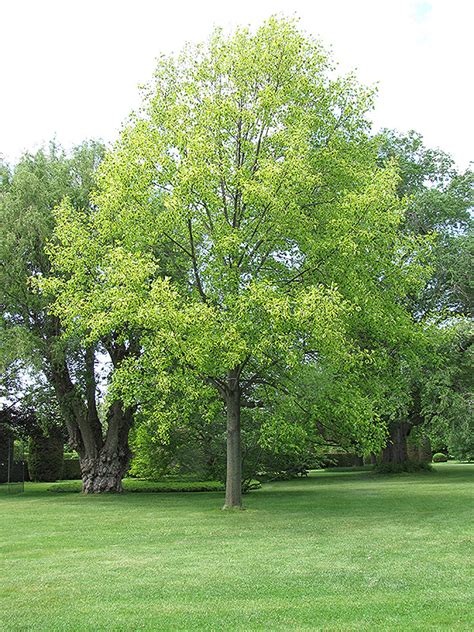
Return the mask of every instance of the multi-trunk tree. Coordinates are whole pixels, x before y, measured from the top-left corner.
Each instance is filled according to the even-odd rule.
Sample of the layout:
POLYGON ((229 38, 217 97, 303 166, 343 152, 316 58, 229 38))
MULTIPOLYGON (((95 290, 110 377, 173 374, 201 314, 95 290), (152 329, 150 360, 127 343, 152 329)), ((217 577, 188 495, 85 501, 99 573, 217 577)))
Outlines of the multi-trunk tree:
POLYGON ((132 419, 132 411, 122 406, 119 401, 111 402, 104 420, 100 419, 98 407, 97 373, 98 353, 107 350, 114 366, 118 366, 129 350, 126 342, 118 341, 112 332, 92 345, 84 345, 74 336, 66 337, 60 319, 48 310, 49 297, 35 288, 35 281, 49 275, 51 267, 46 248, 55 227, 54 209, 67 196, 74 213, 91 213, 90 195, 94 185, 95 170, 103 156, 103 146, 94 142, 81 144, 68 156, 59 148, 53 145, 47 151, 41 150, 34 155, 24 155, 14 169, 4 167, 1 172, 0 201, 0 222, 3 230, 0 245, 0 297, 2 312, 0 335, 1 344, 0 367, 6 391, 2 394, 12 402, 18 400, 20 407, 33 407, 38 415, 45 407, 50 418, 57 416, 58 409, 68 431, 70 445, 79 452, 85 492, 120 491, 122 478, 129 462, 128 432, 132 419))
MULTIPOLYGON (((400 300, 419 283, 421 247, 398 230, 404 212, 396 193, 397 177, 392 167, 378 167, 376 147, 369 137, 366 116, 372 105, 372 93, 351 77, 334 77, 330 59, 318 42, 300 32, 294 21, 271 19, 254 33, 241 28, 229 37, 217 30, 207 44, 187 48, 176 57, 162 57, 144 94, 143 107, 131 117, 117 144, 101 166, 94 212, 88 216, 75 213, 70 201, 62 204, 51 254, 54 273, 44 286, 56 294, 54 312, 68 328, 92 344, 113 332, 124 341, 131 331, 140 331, 140 357, 129 359, 116 371, 110 393, 168 423, 187 413, 174 408, 167 395, 179 387, 190 407, 203 389, 215 389, 227 415, 227 455, 226 508, 241 507, 241 409, 265 412, 274 408, 278 393, 299 401, 301 371, 327 376, 326 394, 332 395, 354 437, 363 436, 367 447, 381 447, 385 435, 376 410, 383 398, 378 391, 376 403, 360 376, 364 365, 384 364, 385 347, 351 335, 364 319, 392 342, 410 333, 413 322, 400 300)), ((315 407, 310 397, 301 411, 318 428, 331 405, 320 400, 315 407)), ((268 423, 278 423, 283 417, 270 414, 268 423)))

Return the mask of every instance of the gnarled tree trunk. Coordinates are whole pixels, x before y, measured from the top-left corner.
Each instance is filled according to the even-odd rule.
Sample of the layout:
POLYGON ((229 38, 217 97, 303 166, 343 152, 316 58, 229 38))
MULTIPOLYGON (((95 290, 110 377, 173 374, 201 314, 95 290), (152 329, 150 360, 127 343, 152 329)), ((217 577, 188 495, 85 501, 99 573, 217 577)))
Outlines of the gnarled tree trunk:
POLYGON ((412 393, 412 404, 410 412, 406 421, 392 422, 389 426, 389 439, 386 446, 382 452, 381 459, 381 464, 387 466, 387 465, 394 466, 398 469, 403 469, 404 465, 408 466, 411 462, 407 440, 410 433, 415 426, 420 426, 423 422, 423 417, 421 411, 421 404, 419 388, 415 387, 412 393))
POLYGON ((431 442, 428 436, 424 435, 421 439, 420 442, 418 454, 419 461, 422 463, 430 463, 432 459, 432 449, 431 442))
MULTIPOLYGON (((84 493, 122 492, 122 479, 128 468, 130 457, 128 437, 133 418, 132 409, 124 409, 121 400, 113 402, 108 412, 107 429, 105 436, 99 417, 96 403, 95 352, 93 348, 87 348, 84 353, 84 371, 85 379, 82 390, 73 382, 67 364, 65 354, 59 354, 52 349, 47 359, 49 367, 49 377, 54 386, 67 426, 70 444, 79 454, 84 493)), ((129 352, 123 345, 111 344, 108 350, 115 368, 129 352)))
POLYGON ((119 493, 123 491, 122 480, 128 469, 131 454, 128 443, 128 435, 132 420, 132 413, 130 409, 124 410, 121 401, 116 401, 111 406, 108 416, 108 430, 105 442, 101 447, 90 452, 84 452, 81 456, 80 461, 83 484, 83 493, 99 493, 108 492, 119 493))
POLYGON ((128 468, 129 458, 118 451, 114 454, 107 453, 107 451, 103 450, 95 457, 85 455, 80 459, 80 463, 83 483, 82 491, 86 494, 108 492, 119 493, 123 491, 122 480, 128 468))

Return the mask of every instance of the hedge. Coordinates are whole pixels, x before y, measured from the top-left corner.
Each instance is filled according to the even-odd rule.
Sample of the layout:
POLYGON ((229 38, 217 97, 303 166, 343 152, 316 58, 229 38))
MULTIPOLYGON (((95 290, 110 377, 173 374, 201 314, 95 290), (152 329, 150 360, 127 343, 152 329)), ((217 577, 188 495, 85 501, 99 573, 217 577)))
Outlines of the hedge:
POLYGON ((78 458, 72 458, 70 459, 65 459, 63 465, 62 480, 76 480, 81 479, 81 473, 80 462, 78 458))
POLYGON ((63 459, 64 443, 61 431, 58 429, 51 429, 48 435, 39 430, 30 436, 28 444, 28 468, 29 476, 32 481, 42 481, 46 482, 55 481, 61 479, 63 470, 63 459))

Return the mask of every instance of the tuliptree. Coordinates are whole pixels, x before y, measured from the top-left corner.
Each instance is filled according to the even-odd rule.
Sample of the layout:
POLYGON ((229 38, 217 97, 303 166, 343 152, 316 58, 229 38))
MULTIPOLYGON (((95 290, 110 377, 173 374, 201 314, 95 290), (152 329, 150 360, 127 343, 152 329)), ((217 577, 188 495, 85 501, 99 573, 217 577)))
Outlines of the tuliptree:
MULTIPOLYGON (((47 283, 56 296, 54 310, 68 327, 79 332, 90 344, 111 332, 125 344, 132 331, 140 338, 140 356, 125 361, 115 373, 111 391, 138 410, 148 408, 166 424, 185 414, 166 395, 179 391, 191 409, 200 393, 217 392, 227 416, 227 455, 226 508, 241 507, 241 412, 244 407, 264 415, 284 393, 298 403, 301 371, 331 377, 339 408, 355 437, 361 433, 380 448, 384 434, 366 383, 355 398, 363 364, 377 361, 385 351, 367 347, 352 331, 370 328, 391 341, 408 338, 413 324, 400 299, 417 284, 421 268, 409 237, 396 230, 404 214, 396 192, 397 178, 392 167, 379 168, 366 117, 372 106, 373 92, 359 85, 353 76, 337 77, 326 52, 317 41, 301 32, 293 20, 271 18, 255 32, 242 27, 230 36, 217 29, 206 44, 186 47, 178 56, 160 58, 153 80, 144 90, 142 108, 132 116, 100 169, 95 213, 81 219, 66 199, 59 212, 52 256, 53 276, 47 283)), ((306 413, 318 424, 322 406, 306 413)))

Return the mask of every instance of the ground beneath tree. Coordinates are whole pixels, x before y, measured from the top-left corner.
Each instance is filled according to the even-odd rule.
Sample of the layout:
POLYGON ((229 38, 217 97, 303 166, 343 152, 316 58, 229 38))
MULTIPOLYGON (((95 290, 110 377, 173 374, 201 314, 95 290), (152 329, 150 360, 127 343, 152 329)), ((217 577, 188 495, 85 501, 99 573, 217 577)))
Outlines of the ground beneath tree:
POLYGON ((474 465, 438 464, 434 473, 378 477, 366 472, 318 472, 307 479, 271 484, 245 497, 246 512, 222 512, 223 493, 183 494, 135 494, 102 497, 48 493, 48 484, 27 484, 25 495, 9 496, 0 491, 0 630, 94 631, 105 630, 349 630, 469 630, 474 616, 469 568, 472 543, 474 465))

